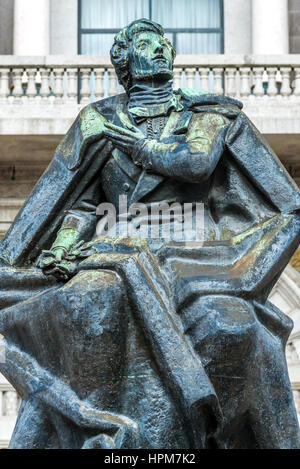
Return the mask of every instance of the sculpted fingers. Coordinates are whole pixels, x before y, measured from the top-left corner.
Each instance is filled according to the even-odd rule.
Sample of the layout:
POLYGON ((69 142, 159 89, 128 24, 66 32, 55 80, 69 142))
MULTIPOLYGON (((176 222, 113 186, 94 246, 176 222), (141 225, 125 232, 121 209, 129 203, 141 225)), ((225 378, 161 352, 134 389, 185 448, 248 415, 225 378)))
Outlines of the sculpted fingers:
POLYGON ((108 130, 111 130, 121 135, 123 135, 135 138, 140 138, 145 136, 140 132, 140 130, 139 129, 132 126, 132 130, 128 130, 128 129, 117 126, 111 123, 107 122, 105 125, 108 130))
POLYGON ((119 134, 116 132, 107 130, 107 131, 104 132, 104 135, 111 140, 113 140, 117 141, 121 143, 127 143, 131 144, 136 141, 136 138, 131 137, 133 136, 122 135, 124 134, 119 134))

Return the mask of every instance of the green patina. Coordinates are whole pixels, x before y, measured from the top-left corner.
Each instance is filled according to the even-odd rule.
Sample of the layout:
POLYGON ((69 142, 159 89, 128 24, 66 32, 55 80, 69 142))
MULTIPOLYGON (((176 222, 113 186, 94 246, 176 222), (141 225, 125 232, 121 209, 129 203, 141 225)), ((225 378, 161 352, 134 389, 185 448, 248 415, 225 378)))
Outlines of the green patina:
POLYGON ((86 106, 88 107, 84 108, 80 115, 80 127, 82 135, 83 140, 86 140, 90 138, 98 135, 100 136, 106 129, 105 125, 108 121, 98 112, 91 106, 86 106))
POLYGON ((77 242, 78 236, 78 231, 74 229, 70 228, 66 228, 68 229, 64 229, 60 230, 57 236, 55 241, 52 246, 52 249, 57 248, 63 248, 67 250, 67 251, 77 242))

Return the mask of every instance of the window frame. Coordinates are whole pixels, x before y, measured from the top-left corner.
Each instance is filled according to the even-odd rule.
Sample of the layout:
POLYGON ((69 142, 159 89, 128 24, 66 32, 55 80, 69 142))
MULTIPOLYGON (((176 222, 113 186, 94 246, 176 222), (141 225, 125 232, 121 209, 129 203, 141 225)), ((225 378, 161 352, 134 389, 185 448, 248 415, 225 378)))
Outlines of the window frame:
MULTIPOLYGON (((208 34, 213 33, 220 33, 220 44, 221 54, 224 54, 224 0, 219 0, 220 6, 220 12, 221 16, 220 21, 220 28, 164 28, 165 33, 172 34, 172 43, 176 50, 177 33, 204 33, 208 34)), ((81 28, 82 8, 82 0, 78 0, 78 54, 82 56, 82 34, 117 34, 120 30, 120 28, 81 28)), ((152 17, 152 0, 148 0, 149 4, 150 18, 152 17)))

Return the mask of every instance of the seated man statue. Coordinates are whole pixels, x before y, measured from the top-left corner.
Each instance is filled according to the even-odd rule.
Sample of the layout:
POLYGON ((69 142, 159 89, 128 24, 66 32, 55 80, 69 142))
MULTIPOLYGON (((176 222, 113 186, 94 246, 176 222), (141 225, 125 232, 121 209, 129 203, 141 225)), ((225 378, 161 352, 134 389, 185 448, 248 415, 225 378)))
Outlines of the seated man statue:
POLYGON ((265 141, 241 110, 243 104, 231 98, 185 88, 173 90, 172 83, 175 50, 164 36, 163 28, 152 21, 141 19, 132 23, 117 34, 111 50, 111 58, 119 80, 126 92, 91 104, 84 108, 59 146, 53 160, 41 178, 0 245, 0 332, 4 337, 5 354, 0 369, 22 397, 22 402, 10 447, 18 448, 300 448, 299 428, 285 358, 285 347, 293 322, 266 299, 300 241, 300 194, 297 187, 265 141), (180 239, 178 207, 188 206, 187 224, 180 239), (193 227, 200 212, 203 222, 202 237, 194 236, 193 227), (144 223, 149 209, 157 214, 155 226, 144 223), (173 208, 168 219, 160 209, 161 205, 173 208))

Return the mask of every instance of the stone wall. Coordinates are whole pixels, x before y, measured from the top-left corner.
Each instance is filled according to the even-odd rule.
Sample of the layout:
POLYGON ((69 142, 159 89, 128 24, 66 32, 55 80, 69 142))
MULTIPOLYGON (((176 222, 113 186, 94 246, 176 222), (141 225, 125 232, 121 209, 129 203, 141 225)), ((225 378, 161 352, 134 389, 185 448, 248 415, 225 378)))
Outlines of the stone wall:
POLYGON ((13 10, 14 4, 13 0, 0 0, 0 24, 1 22, 0 29, 0 55, 5 55, 13 53, 13 10))
POLYGON ((63 55, 76 55, 78 51, 78 4, 77 0, 51 0, 50 7, 50 53, 54 55, 56 54, 63 55))
POLYGON ((224 54, 252 54, 252 7, 251 9, 252 0, 224 0, 224 54))
POLYGON ((300 0, 289 0, 289 31, 290 49, 290 53, 295 53, 300 54, 300 0))

